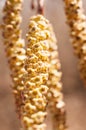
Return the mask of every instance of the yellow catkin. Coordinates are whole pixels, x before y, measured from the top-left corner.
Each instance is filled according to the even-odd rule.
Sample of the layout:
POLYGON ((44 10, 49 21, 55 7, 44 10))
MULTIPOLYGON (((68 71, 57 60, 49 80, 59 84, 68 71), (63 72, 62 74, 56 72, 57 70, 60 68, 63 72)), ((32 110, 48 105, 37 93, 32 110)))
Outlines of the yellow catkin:
POLYGON ((49 54, 48 50, 49 48, 48 44, 48 40, 50 37, 50 32, 47 30, 49 22, 41 15, 36 15, 31 18, 29 24, 29 31, 27 35, 28 45, 27 43, 26 55, 27 57, 25 63, 25 68, 27 72, 27 73, 25 76, 25 81, 24 98, 24 102, 23 100, 24 105, 22 107, 22 123, 25 130, 43 130, 45 129, 45 125, 43 122, 45 118, 47 113, 46 112, 47 98, 46 100, 48 89, 48 88, 46 85, 46 83, 48 79, 49 58, 49 54))
POLYGON ((52 25, 51 26, 50 24, 49 29, 51 33, 51 36, 49 40, 50 40, 49 43, 49 48, 50 54, 49 59, 50 63, 49 72, 49 78, 47 82, 47 84, 49 88, 48 99, 49 97, 49 108, 52 114, 53 120, 53 130, 65 130, 66 128, 66 117, 65 108, 65 104, 63 100, 62 87, 61 78, 62 74, 60 70, 61 69, 61 65, 59 60, 58 53, 57 41, 53 30, 52 25))
POLYGON ((84 14, 82 2, 82 0, 64 0, 65 5, 65 9, 67 20, 67 24, 68 24, 70 28, 70 32, 72 40, 73 48, 74 46, 74 51, 76 55, 79 59, 79 68, 81 75, 82 79, 86 82, 86 16, 84 14))
POLYGON ((3 20, 3 33, 2 33, 3 35, 5 48, 7 57, 8 57, 9 67, 10 65, 12 79, 13 83, 12 88, 13 86, 13 92, 15 97, 16 107, 19 117, 21 116, 20 111, 21 106, 22 104, 22 100, 23 96, 22 95, 24 87, 24 83, 22 79, 23 74, 24 76, 25 71, 24 67, 25 53, 25 48, 24 50, 25 45, 24 41, 21 37, 20 22, 21 24, 21 12, 22 4, 23 0, 7 0, 4 7, 3 12, 4 13, 3 20))

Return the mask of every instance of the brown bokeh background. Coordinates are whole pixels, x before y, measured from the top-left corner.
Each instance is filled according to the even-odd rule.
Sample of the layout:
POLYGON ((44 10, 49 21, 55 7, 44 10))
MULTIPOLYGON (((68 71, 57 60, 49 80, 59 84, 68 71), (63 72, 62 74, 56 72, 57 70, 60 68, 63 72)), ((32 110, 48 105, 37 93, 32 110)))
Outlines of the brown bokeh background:
MULTIPOLYGON (((69 39, 69 35, 68 31, 69 31, 68 27, 65 23, 65 19, 64 8, 63 0, 46 0, 45 7, 45 13, 46 17, 50 20, 54 27, 55 32, 58 39, 59 53, 62 66, 63 78, 62 77, 63 86, 64 98, 65 98, 67 113, 67 118, 68 130, 85 130, 86 128, 86 89, 83 84, 80 78, 79 73, 77 67, 77 60, 73 53, 72 44, 71 44, 69 39)), ((19 130, 19 124, 15 110, 14 101, 10 85, 11 83, 9 68, 7 62, 7 58, 6 60, 5 55, 4 48, 2 38, 0 35, 0 130, 19 130)), ((35 12, 32 12, 30 8, 30 4, 31 0, 24 0, 23 13, 22 11, 23 17, 23 22, 21 28, 22 26, 23 32, 23 37, 25 37, 25 34, 27 29, 28 21, 31 15, 35 14, 35 12)), ((0 24, 2 20, 2 10, 1 10, 4 4, 5 0, 0 0, 0 24)), ((86 14, 86 0, 83 0, 85 12, 86 14)), ((48 126, 52 126, 51 125, 51 122, 49 122, 50 118, 48 116, 48 126)), ((46 129, 51 130, 51 128, 49 127, 46 129)))

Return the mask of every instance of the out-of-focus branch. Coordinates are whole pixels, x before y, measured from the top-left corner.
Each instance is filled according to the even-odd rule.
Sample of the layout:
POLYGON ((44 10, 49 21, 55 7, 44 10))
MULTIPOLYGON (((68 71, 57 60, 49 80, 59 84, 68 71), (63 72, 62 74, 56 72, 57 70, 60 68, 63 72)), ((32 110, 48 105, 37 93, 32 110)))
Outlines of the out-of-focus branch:
POLYGON ((31 2, 31 9, 35 9, 35 1, 33 0, 31 2))
POLYGON ((40 14, 44 14, 44 0, 38 0, 38 13, 40 14))
POLYGON ((37 2, 37 12, 38 14, 42 14, 43 16, 44 12, 44 0, 32 0, 31 3, 31 9, 35 9, 36 7, 36 3, 34 2, 37 2))

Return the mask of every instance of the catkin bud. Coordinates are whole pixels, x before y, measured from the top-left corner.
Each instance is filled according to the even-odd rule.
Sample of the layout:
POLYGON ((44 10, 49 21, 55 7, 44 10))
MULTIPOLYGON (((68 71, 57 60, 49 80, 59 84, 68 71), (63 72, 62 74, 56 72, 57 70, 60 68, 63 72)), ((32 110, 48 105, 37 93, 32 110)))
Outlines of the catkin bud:
POLYGON ((49 30, 51 34, 51 36, 49 40, 49 53, 50 51, 49 61, 50 65, 49 70, 49 77, 47 83, 47 84, 49 88, 48 96, 49 100, 49 108, 52 114, 53 120, 53 129, 56 130, 65 130, 66 128, 66 120, 65 105, 65 104, 63 100, 62 87, 61 79, 62 75, 60 68, 61 70, 61 66, 58 55, 58 51, 57 42, 54 31, 53 30, 52 25, 50 25, 49 28, 49 30))
POLYGON ((46 83, 48 79, 49 58, 49 53, 48 51, 49 47, 48 43, 49 44, 50 33, 48 29, 48 24, 49 24, 48 20, 46 20, 43 16, 39 15, 35 16, 34 16, 30 19, 29 26, 29 31, 27 35, 26 35, 28 42, 26 52, 26 57, 27 55, 25 62, 25 68, 27 72, 27 73, 25 76, 25 88, 23 92, 24 99, 23 101, 24 105, 22 107, 22 123, 25 130, 44 130, 45 126, 45 124, 43 123, 47 113, 46 112, 47 98, 46 100, 48 89, 48 88, 46 85, 46 83))
POLYGON ((11 75, 13 83, 12 88, 13 86, 13 91, 15 98, 17 112, 20 118, 21 114, 21 105, 23 104, 22 101, 23 96, 22 95, 24 87, 23 75, 25 74, 24 63, 25 57, 26 59, 25 55, 25 51, 24 46, 25 48, 25 43, 23 39, 21 37, 21 32, 20 28, 21 20, 21 9, 23 0, 7 0, 4 7, 3 11, 4 15, 3 20, 3 33, 2 33, 3 35, 5 48, 6 54, 8 58, 9 65, 11 70, 11 75))
POLYGON ((69 25, 70 29, 70 34, 72 39, 72 43, 74 48, 74 51, 76 55, 79 59, 78 65, 79 63, 79 68, 81 75, 82 79, 86 82, 86 16, 84 14, 82 2, 82 0, 64 0, 65 5, 65 9, 67 20, 67 24, 69 25))

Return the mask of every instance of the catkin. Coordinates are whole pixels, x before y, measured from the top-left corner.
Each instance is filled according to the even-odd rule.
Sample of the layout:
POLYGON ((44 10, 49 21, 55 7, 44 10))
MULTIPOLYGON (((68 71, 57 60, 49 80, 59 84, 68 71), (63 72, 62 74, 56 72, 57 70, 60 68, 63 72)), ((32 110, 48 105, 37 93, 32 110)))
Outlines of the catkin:
POLYGON ((48 40, 50 37, 50 32, 47 30, 49 22, 41 15, 39 15, 31 17, 29 24, 29 31, 26 37, 27 37, 28 43, 27 42, 26 57, 27 55, 25 62, 25 68, 27 72, 27 73, 25 76, 25 88, 23 92, 24 93, 24 97, 22 109, 22 123, 25 130, 43 130, 45 129, 45 125, 43 122, 45 118, 47 113, 46 112, 47 98, 46 100, 48 88, 46 85, 46 83, 48 79, 49 58, 49 54, 48 50, 49 48, 48 44, 48 40))
POLYGON ((72 39, 72 43, 74 48, 74 51, 79 60, 78 62, 79 64, 79 68, 81 75, 82 79, 86 82, 86 16, 84 14, 82 2, 82 0, 64 0, 65 5, 65 9, 67 20, 67 24, 69 25, 70 29, 70 34, 72 39))
POLYGON ((47 82, 47 84, 49 88, 48 99, 49 97, 49 108, 52 114, 53 122, 53 130, 65 130, 66 128, 66 121, 65 123, 66 119, 65 106, 65 104, 63 100, 62 87, 61 78, 62 74, 60 70, 61 69, 61 65, 59 60, 58 53, 57 41, 53 30, 52 25, 51 26, 50 24, 49 29, 51 33, 51 36, 49 40, 50 40, 49 43, 49 53, 50 51, 49 61, 50 65, 49 70, 49 78, 47 82))
POLYGON ((21 37, 21 35, 20 24, 22 19, 21 18, 21 12, 22 4, 23 0, 7 0, 4 7, 3 12, 4 13, 3 20, 3 33, 2 33, 3 35, 5 48, 6 54, 8 58, 9 65, 11 70, 11 74, 13 83, 12 88, 13 86, 13 91, 15 98, 17 112, 20 118, 21 114, 20 109, 21 109, 22 101, 23 96, 22 95, 24 87, 24 83, 22 77, 24 75, 25 71, 24 67, 25 53, 25 48, 24 50, 25 45, 24 41, 21 37))

